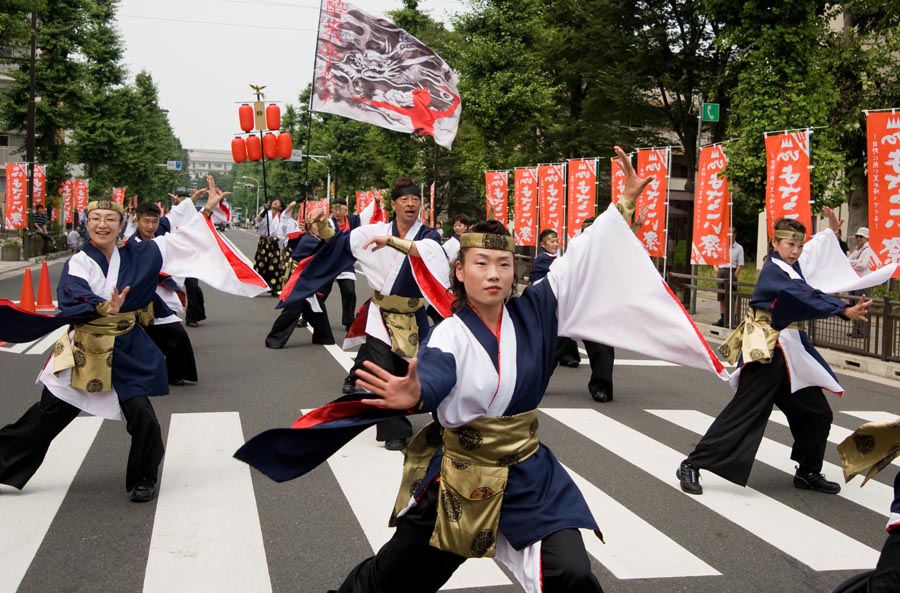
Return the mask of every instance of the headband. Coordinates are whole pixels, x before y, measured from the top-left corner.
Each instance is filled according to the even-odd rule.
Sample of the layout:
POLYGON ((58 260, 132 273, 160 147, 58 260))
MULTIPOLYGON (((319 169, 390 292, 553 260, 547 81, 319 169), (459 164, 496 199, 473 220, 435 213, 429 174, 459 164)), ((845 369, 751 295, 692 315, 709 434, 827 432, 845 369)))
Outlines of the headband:
POLYGON ((111 200, 100 200, 98 201, 90 201, 87 206, 87 212, 90 212, 96 209, 111 210, 118 212, 116 213, 124 214, 124 209, 123 205, 111 200))
POLYGON ((514 252, 515 250, 515 245, 513 237, 509 236, 490 233, 463 233, 460 237, 460 249, 477 248, 514 252))
POLYGON ((798 241, 805 242, 806 235, 802 232, 786 230, 774 230, 774 239, 785 239, 798 241))
POLYGON ((421 198, 421 192, 419 186, 415 185, 409 185, 403 187, 392 190, 391 195, 391 199, 395 200, 403 196, 409 195, 413 195, 417 197, 421 198))

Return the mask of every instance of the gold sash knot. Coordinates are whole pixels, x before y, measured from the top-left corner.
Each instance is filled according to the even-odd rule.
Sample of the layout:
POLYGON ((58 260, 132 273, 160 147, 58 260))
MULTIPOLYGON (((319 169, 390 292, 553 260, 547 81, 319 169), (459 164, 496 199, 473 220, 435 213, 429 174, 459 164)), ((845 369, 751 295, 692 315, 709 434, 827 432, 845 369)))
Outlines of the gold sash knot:
POLYGON ((438 549, 452 552, 467 558, 495 556, 500 514, 510 466, 525 460, 539 450, 537 410, 532 410, 518 415, 482 418, 455 429, 443 428, 433 422, 418 432, 409 444, 404 466, 403 478, 390 523, 396 526, 397 514, 406 507, 423 480, 437 445, 444 445, 438 496, 439 507, 430 545, 438 549))
MULTIPOLYGON (((144 324, 149 314, 149 323, 153 321, 152 302, 148 307, 140 311, 126 312, 103 316, 88 323, 75 325, 73 339, 69 340, 68 332, 62 335, 54 346, 52 372, 57 374, 66 369, 72 369, 71 378, 71 386, 89 393, 94 393, 112 389, 111 371, 113 360, 113 350, 116 337, 132 331, 138 321, 144 324)), ((97 311, 104 313, 102 305, 97 311)))
MULTIPOLYGON (((774 329, 771 324, 771 314, 767 311, 752 308, 748 308, 746 316, 718 348, 718 352, 732 365, 736 364, 740 353, 744 363, 753 362, 770 363, 781 331, 774 329)), ((794 323, 787 327, 794 329, 801 329, 800 324, 794 323)))
POLYGON ((399 356, 406 358, 412 358, 416 356, 418 351, 418 326, 415 313, 425 306, 424 298, 411 298, 392 295, 383 295, 377 291, 373 294, 372 301, 380 308, 382 317, 391 340, 392 351, 399 356))

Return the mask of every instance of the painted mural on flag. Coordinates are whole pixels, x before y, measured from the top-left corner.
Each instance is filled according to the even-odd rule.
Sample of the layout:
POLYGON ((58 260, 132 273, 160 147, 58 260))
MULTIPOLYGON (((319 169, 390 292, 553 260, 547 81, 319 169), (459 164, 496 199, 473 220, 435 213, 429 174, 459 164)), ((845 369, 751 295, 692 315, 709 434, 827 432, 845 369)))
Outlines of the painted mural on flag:
POLYGON ((26 200, 27 196, 27 175, 25 163, 6 163, 6 187, 5 228, 11 230, 21 230, 27 227, 26 200))
POLYGON ((514 174, 514 238, 516 246, 534 246, 537 232, 536 226, 537 220, 537 168, 516 168, 514 174))
POLYGON ((321 4, 311 109, 334 114, 397 131, 433 136, 437 144, 449 149, 456 134, 461 110, 457 76, 441 58, 416 38, 387 20, 373 17, 341 0, 323 0, 321 4))
POLYGON ((577 235, 581 228, 582 221, 596 215, 596 159, 574 159, 567 162, 567 190, 568 194, 567 211, 567 237, 571 238, 577 235))
POLYGON ((729 162, 721 145, 701 147, 699 159, 693 228, 692 236, 691 265, 726 265, 730 263, 730 244, 728 236, 730 225, 730 190, 728 180, 722 173, 729 162))
MULTIPOLYGON (((870 262, 870 269, 875 269, 887 264, 900 263, 900 115, 892 112, 871 112, 867 114, 868 189, 869 197, 869 242, 873 257, 878 258, 870 262)), ((895 272, 894 277, 900 277, 900 272, 895 272)))
POLYGON ((669 147, 657 149, 643 149, 637 151, 637 174, 641 177, 654 177, 636 202, 637 212, 641 213, 645 212, 640 229, 636 233, 637 237, 644 245, 650 255, 654 257, 666 257, 667 233, 667 208, 669 173, 669 147))
POLYGON ((539 230, 552 229, 561 237, 563 232, 563 220, 565 188, 564 164, 551 164, 549 165, 539 165, 538 170, 538 179, 540 202, 539 213, 540 219, 539 230))
POLYGON ((811 238, 812 221, 810 201, 810 130, 766 135, 765 141, 767 165, 766 198, 765 210, 766 214, 768 238, 772 239, 774 222, 782 217, 799 220, 807 229, 807 240, 811 238))
POLYGON ((486 195, 486 218, 498 220, 505 225, 508 224, 508 171, 485 171, 486 195))

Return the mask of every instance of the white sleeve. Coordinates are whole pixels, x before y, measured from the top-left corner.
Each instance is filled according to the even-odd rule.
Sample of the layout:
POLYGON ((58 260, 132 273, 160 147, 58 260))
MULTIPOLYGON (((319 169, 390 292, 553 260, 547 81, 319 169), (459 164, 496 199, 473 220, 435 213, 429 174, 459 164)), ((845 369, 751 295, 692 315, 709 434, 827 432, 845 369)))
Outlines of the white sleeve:
POLYGON ((887 265, 861 278, 851 265, 848 258, 842 251, 835 234, 830 228, 826 228, 815 235, 806 243, 799 259, 804 278, 809 285, 823 292, 831 294, 868 288, 886 282, 893 274, 897 264, 887 265))

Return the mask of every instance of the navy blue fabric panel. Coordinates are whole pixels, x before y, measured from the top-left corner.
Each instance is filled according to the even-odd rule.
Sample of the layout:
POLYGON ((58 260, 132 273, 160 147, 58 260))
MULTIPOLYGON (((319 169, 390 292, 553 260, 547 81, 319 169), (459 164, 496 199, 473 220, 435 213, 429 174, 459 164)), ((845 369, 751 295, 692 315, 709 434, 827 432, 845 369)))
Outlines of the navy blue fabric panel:
POLYGON ((112 383, 121 401, 142 396, 161 396, 169 393, 167 369, 164 356, 146 332, 139 324, 132 331, 116 338, 113 353, 112 383))
MULTIPOLYGON (((772 315, 772 325, 774 329, 780 330, 795 322, 819 319, 841 314, 847 306, 846 302, 813 288, 802 279, 795 280, 790 278, 785 271, 771 261, 767 261, 761 271, 749 305, 757 309, 769 311, 772 315)), ((793 268, 802 276, 799 264, 794 264, 793 268)), ((776 252, 769 256, 774 259, 780 259, 776 252)))
POLYGON ((499 371, 499 345, 495 335, 485 324, 475 311, 465 304, 458 309, 456 314, 474 336, 490 357, 495 369, 499 371))
POLYGON ((418 364, 417 368, 421 385, 422 409, 426 411, 435 411, 437 407, 456 385, 457 377, 456 359, 453 355, 438 349, 423 345, 419 347, 418 364))
POLYGON ((282 308, 303 300, 332 283, 341 272, 356 261, 350 249, 350 232, 338 232, 333 238, 326 242, 322 243, 300 276, 292 292, 283 303, 279 303, 277 308, 282 308))
POLYGON ((314 235, 305 232, 298 240, 292 251, 291 257, 295 260, 300 261, 314 254, 319 247, 323 245, 323 241, 314 235))
POLYGON ((891 505, 890 509, 892 513, 900 514, 900 472, 895 476, 894 485, 894 499, 891 505))
POLYGON ((517 376, 514 397, 505 413, 516 414, 537 408, 548 386, 554 366, 556 341, 558 324, 557 315, 557 299, 548 282, 543 282, 536 286, 526 287, 521 296, 511 299, 507 305, 507 309, 513 322, 516 333, 517 353, 517 376))
POLYGON ((105 299, 93 293, 87 281, 79 277, 73 276, 69 274, 69 260, 64 265, 57 287, 57 299, 59 308, 64 312, 71 308, 89 303, 92 307, 103 303, 105 299))
POLYGON ((549 271, 550 266, 556 258, 543 250, 533 259, 533 265, 529 275, 529 280, 532 285, 545 277, 549 271))
POLYGON ((153 304, 154 319, 160 319, 168 317, 175 314, 173 310, 165 303, 159 295, 155 293, 152 300, 153 304))
MULTIPOLYGON (((405 258, 395 281, 389 294, 393 295, 411 298, 420 298, 423 296, 414 277, 410 260, 405 258)), ((434 241, 440 245, 440 235, 433 229, 423 224, 417 232, 413 240, 418 241, 429 239, 434 241)), ((393 223, 391 229, 392 235, 396 237, 400 236, 395 223, 393 223)))
POLYGON ((171 232, 171 223, 169 219, 165 216, 161 218, 156 231, 155 232, 155 236, 161 236, 171 232))
POLYGON ((49 316, 26 312, 0 302, 0 340, 11 343, 21 343, 39 339, 57 328, 74 323, 85 323, 98 317, 93 305, 87 304, 71 307, 64 313, 60 313, 55 316, 49 316))

